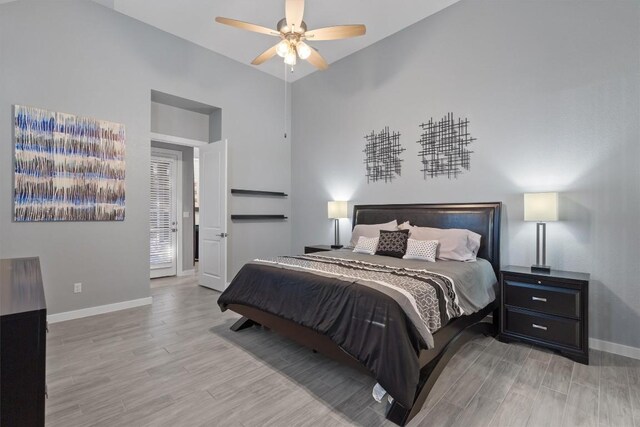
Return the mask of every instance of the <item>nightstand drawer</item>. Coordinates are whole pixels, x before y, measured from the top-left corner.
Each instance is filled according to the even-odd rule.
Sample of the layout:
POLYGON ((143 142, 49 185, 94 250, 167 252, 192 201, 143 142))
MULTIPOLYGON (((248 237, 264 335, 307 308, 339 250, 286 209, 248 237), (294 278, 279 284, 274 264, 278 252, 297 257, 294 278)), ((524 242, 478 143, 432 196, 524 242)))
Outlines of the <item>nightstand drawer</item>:
POLYGON ((581 339, 580 328, 580 321, 556 317, 541 316, 513 310, 506 308, 505 313, 506 317, 505 322, 505 332, 523 335, 528 337, 532 337, 549 342, 575 348, 580 348, 581 339))
POLYGON ((565 316, 569 317, 580 318, 580 291, 576 289, 553 287, 505 279, 504 282, 504 300, 507 305, 524 308, 550 314, 565 316))

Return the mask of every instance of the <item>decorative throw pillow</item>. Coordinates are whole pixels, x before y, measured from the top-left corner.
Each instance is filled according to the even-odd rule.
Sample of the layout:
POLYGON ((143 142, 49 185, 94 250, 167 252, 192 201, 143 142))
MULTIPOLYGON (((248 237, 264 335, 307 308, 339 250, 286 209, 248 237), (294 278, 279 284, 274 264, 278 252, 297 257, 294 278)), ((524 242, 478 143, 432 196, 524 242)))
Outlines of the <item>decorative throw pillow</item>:
POLYGON ((375 254, 378 244, 379 238, 377 237, 368 238, 368 237, 361 236, 358 241, 353 251, 353 252, 370 254, 371 255, 375 254))
POLYGON ((422 241, 409 238, 407 242, 407 247, 406 254, 401 258, 405 259, 422 260, 432 262, 436 262, 436 257, 438 244, 438 240, 430 240, 422 241))
POLYGON ((409 230, 387 231, 381 229, 377 249, 375 253, 377 255, 384 255, 398 258, 402 258, 406 252, 409 233, 409 230))
POLYGON ((395 219, 387 223, 377 224, 359 224, 355 226, 352 232, 352 237, 350 242, 351 246, 356 246, 361 236, 367 237, 369 238, 378 237, 380 230, 396 230, 398 225, 395 219))

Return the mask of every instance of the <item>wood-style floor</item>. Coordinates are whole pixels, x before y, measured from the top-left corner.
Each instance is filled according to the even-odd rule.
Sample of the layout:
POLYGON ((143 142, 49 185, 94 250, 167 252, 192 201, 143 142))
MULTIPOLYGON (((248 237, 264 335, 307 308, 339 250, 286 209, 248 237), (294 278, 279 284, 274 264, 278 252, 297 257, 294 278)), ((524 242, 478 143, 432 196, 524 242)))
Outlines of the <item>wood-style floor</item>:
MULTIPOLYGON (((383 417, 384 406, 371 399, 372 379, 281 338, 272 332, 256 328, 234 333, 228 329, 238 316, 229 312, 221 313, 216 303, 219 293, 197 286, 193 278, 157 279, 152 285, 153 305, 51 325, 48 340, 47 378, 49 391, 46 413, 47 426, 297 426, 390 425, 383 417)), ((553 354, 523 345, 504 344, 490 338, 479 337, 464 348, 453 358, 437 383, 423 410, 412 422, 412 426, 632 426, 640 427, 640 361, 592 351, 592 366, 583 366, 553 354)))

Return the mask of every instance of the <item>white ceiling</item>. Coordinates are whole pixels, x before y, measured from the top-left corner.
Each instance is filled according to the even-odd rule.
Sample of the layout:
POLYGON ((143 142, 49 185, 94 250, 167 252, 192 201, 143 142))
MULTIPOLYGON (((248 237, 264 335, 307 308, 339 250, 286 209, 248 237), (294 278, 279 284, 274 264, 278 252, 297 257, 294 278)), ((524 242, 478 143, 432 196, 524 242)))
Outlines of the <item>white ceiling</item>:
MULTIPOLYGON (((275 29, 277 22, 284 17, 284 0, 93 0, 95 2, 211 50, 275 76, 284 79, 285 69, 282 59, 276 57, 259 66, 250 65, 251 60, 277 42, 278 38, 240 30, 213 22, 216 15, 253 23, 275 29)), ((309 29, 344 24, 365 24, 368 32, 364 36, 346 40, 310 42, 325 58, 329 64, 339 60, 409 26, 459 1, 458 0, 306 0, 304 18, 309 29)), ((294 81, 317 70, 305 61, 299 61, 293 73, 287 73, 287 80, 294 81)), ((1 5, 15 0, 0 0, 1 5)))
MULTIPOLYGON (((284 0, 95 0, 104 5, 111 6, 117 11, 245 64, 249 64, 258 55, 278 41, 276 37, 253 33, 214 23, 214 17, 221 16, 245 21, 275 29, 277 22, 284 17, 284 0)), ((330 64, 372 44, 443 9, 460 0, 306 0, 304 19, 310 29, 341 24, 366 24, 368 34, 354 39, 308 43, 319 50, 330 64)), ((286 71, 280 58, 275 58, 255 68, 283 79, 286 71)), ((287 80, 292 81, 314 72, 315 68, 305 61, 299 61, 293 73, 288 73, 287 80)))

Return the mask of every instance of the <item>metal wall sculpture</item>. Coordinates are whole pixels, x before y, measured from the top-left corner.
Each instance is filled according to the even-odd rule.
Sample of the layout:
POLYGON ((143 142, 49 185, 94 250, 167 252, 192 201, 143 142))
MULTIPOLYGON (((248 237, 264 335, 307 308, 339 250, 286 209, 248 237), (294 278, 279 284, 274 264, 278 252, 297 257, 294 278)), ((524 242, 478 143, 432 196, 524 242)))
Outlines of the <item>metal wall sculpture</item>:
POLYGON ((14 220, 19 222, 38 221, 122 221, 125 215, 125 125, 95 119, 16 105, 13 116, 15 141, 14 166, 14 220))
POLYGON ((402 160, 399 156, 406 149, 401 147, 400 142, 400 132, 390 132, 388 126, 377 134, 373 131, 364 137, 366 141, 365 149, 363 151, 365 154, 366 175, 368 183, 378 181, 391 182, 394 177, 401 175, 401 164, 402 160))
POLYGON ((426 123, 419 125, 423 130, 418 143, 422 147, 417 156, 421 157, 422 169, 424 179, 447 175, 448 179, 455 178, 465 170, 470 170, 470 154, 473 152, 468 149, 468 145, 476 139, 471 137, 467 129, 469 122, 466 118, 463 120, 459 118, 455 121, 451 112, 435 123, 433 117, 426 123))

